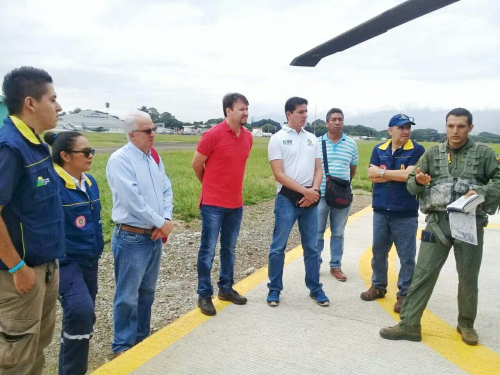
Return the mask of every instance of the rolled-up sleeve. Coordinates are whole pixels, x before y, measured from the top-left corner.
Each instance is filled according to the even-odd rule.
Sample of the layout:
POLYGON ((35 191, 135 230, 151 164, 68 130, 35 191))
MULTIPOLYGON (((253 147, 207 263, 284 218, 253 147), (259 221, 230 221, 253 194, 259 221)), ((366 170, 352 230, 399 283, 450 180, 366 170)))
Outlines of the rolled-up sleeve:
MULTIPOLYGON (((163 173, 164 186, 163 193, 163 199, 164 211, 163 216, 165 219, 172 220, 173 214, 173 192, 171 183, 166 173, 163 173)), ((160 168, 163 172, 165 170, 164 167, 163 161, 161 161, 160 164, 160 168)))

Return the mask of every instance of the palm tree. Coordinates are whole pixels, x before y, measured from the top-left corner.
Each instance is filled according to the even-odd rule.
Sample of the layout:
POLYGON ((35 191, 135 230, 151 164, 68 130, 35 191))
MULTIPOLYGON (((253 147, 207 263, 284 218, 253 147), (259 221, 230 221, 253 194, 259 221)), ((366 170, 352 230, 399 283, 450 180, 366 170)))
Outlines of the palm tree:
POLYGON ((108 110, 110 106, 110 103, 108 102, 106 102, 105 105, 107 109, 107 114, 109 111, 108 110))

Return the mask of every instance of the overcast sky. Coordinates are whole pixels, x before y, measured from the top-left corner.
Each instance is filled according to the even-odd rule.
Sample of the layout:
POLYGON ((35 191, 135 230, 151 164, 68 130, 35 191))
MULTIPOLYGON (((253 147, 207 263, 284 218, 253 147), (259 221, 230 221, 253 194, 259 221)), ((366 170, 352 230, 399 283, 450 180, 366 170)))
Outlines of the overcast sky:
POLYGON ((402 2, 398 0, 302 1, 288 0, 218 1, 171 1, 159 0, 115 1, 93 0, 80 1, 0 0, 0 39, 1 43, 0 76, 21 65, 31 65, 45 69, 52 75, 60 103, 66 111, 79 107, 105 111, 105 102, 111 102, 110 113, 123 117, 129 111, 143 105, 172 113, 181 121, 199 121, 222 116, 221 98, 227 92, 238 91, 250 100, 250 117, 257 118, 282 116, 284 103, 290 96, 302 96, 309 100, 310 122, 317 106, 318 117, 332 107, 341 107, 347 116, 397 108, 403 111, 415 108, 446 109, 463 106, 471 110, 500 109, 500 2, 496 0, 463 0, 392 30, 376 38, 322 60, 316 68, 294 67, 289 65, 293 58, 402 2))

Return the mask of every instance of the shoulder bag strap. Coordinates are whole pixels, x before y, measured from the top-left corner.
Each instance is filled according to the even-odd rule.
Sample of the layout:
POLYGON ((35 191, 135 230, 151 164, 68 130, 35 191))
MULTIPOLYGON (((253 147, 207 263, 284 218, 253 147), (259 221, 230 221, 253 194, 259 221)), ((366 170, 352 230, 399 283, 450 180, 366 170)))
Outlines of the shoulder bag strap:
POLYGON ((329 175, 328 163, 326 147, 326 142, 323 138, 322 140, 322 144, 323 160, 324 167, 325 173, 325 175, 329 175))

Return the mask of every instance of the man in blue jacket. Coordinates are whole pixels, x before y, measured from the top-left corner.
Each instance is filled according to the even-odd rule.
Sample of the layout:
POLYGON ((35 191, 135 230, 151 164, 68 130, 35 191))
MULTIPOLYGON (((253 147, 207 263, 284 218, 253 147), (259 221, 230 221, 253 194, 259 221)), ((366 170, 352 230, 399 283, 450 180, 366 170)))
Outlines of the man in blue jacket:
POLYGON ((42 374, 44 363, 43 349, 50 343, 54 330, 59 278, 57 259, 64 255, 65 248, 62 205, 59 188, 47 145, 41 141, 39 134, 56 126, 59 112, 62 110, 56 99, 51 76, 43 70, 30 67, 23 67, 12 71, 5 76, 2 88, 10 116, 4 120, 4 125, 0 130, 0 287, 0 374, 42 374))
POLYGON ((397 301, 394 307, 395 312, 400 312, 403 300, 409 290, 415 266, 416 244, 416 235, 418 224, 418 213, 419 203, 417 198, 408 192, 405 185, 407 177, 425 151, 423 147, 410 139, 412 125, 415 125, 413 119, 403 114, 396 114, 389 120, 388 131, 391 136, 390 140, 375 147, 372 153, 368 175, 373 184, 373 196, 372 205, 374 210, 373 219, 373 232, 372 285, 368 291, 361 293, 361 298, 366 301, 372 301, 376 299, 385 297, 387 290, 388 253, 394 243, 397 250, 401 266, 398 278, 398 288, 397 301))

